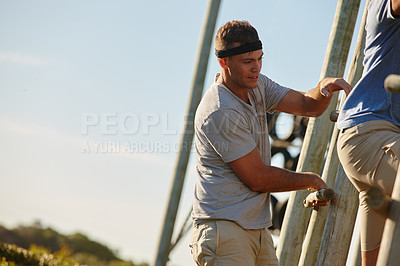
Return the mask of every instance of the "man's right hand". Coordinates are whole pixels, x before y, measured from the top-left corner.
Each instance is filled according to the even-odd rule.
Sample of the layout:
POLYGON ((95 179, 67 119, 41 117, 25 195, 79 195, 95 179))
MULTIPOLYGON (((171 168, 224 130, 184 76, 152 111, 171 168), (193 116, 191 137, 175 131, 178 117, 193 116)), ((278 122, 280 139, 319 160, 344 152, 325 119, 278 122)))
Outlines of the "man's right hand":
POLYGON ((308 172, 304 174, 306 174, 310 175, 310 180, 312 180, 312 183, 308 189, 308 190, 313 191, 317 191, 321 189, 328 188, 327 184, 325 182, 320 176, 316 174, 311 172, 308 172))
POLYGON ((262 160, 259 150, 255 147, 250 153, 234 161, 228 163, 243 183, 248 186, 251 190, 259 192, 284 192, 296 190, 303 190, 307 189, 314 190, 318 190, 327 187, 326 183, 321 179, 319 175, 309 172, 305 173, 292 171, 272 166, 267 166, 262 160))

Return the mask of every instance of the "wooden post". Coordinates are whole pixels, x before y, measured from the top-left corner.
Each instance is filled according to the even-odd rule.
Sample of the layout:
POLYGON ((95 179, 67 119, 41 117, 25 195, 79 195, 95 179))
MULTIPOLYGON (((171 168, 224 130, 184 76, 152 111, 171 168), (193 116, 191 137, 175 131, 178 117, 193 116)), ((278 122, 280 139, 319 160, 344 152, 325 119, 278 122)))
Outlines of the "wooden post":
MULTIPOLYGON (((301 266, 315 265, 318 255, 326 220, 328 213, 329 207, 314 208, 312 213, 301 253, 300 260, 298 265, 301 266)), ((353 87, 358 81, 362 75, 365 41, 365 28, 368 0, 365 7, 363 16, 351 65, 347 80, 353 87)), ((334 127, 327 158, 322 177, 326 182, 329 187, 333 187, 338 169, 339 161, 337 154, 336 144, 339 131, 337 127, 334 127)), ((345 97, 344 93, 341 101, 340 106, 344 103, 345 97)))
POLYGON ((176 164, 174 177, 170 193, 170 196, 165 216, 162 233, 161 234, 157 253, 155 263, 156 266, 165 266, 168 260, 169 254, 171 247, 171 240, 182 190, 193 139, 194 131, 194 127, 193 122, 195 111, 201 99, 207 70, 209 56, 212 43, 215 26, 221 0, 210 0, 209 2, 207 15, 205 20, 201 42, 201 47, 200 47, 197 59, 197 64, 192 84, 192 89, 187 114, 188 119, 185 123, 184 132, 180 144, 179 150, 180 154, 176 164))
MULTIPOLYGON (((328 205, 327 207, 314 207, 311 216, 307 231, 302 248, 300 259, 298 265, 301 266, 315 265, 317 258, 320 245, 327 215, 329 209, 328 205)), ((335 145, 338 134, 338 130, 335 128, 331 139, 335 141, 330 145, 328 155, 324 169, 322 177, 326 182, 329 187, 333 187, 335 179, 339 161, 337 155, 335 145)))
POLYGON ((393 93, 400 93, 400 75, 392 74, 391 74, 385 79, 384 83, 386 90, 393 93))
MULTIPOLYGON (((344 73, 346 62, 356 20, 359 6, 361 0, 339 0, 338 3, 323 67, 320 78, 331 77, 342 77, 344 73)), ((277 250, 277 255, 282 265, 297 265, 299 261, 302 245, 310 213, 302 205, 302 201, 307 195, 307 191, 291 192, 282 228, 277 250)), ((323 160, 329 138, 325 136, 331 132, 332 124, 329 119, 329 115, 332 110, 336 108, 338 95, 335 93, 327 110, 323 115, 318 118, 311 118, 308 123, 307 130, 303 144, 297 170, 303 172, 308 171, 320 173, 323 160)))
POLYGON ((389 214, 385 224, 383 235, 377 263, 378 266, 395 266, 399 265, 400 259, 400 201, 400 171, 398 171, 395 183, 392 194, 392 201, 390 207, 389 214))
POLYGON ((341 165, 339 165, 338 172, 336 177, 334 189, 337 196, 335 200, 330 206, 319 252, 317 261, 315 265, 322 266, 342 266, 346 264, 347 257, 358 209, 358 192, 346 176, 341 165))
POLYGON ((370 208, 384 217, 388 217, 392 200, 390 196, 385 193, 384 191, 377 187, 372 187, 367 191, 366 195, 367 194, 366 202, 369 206, 369 208, 370 208))

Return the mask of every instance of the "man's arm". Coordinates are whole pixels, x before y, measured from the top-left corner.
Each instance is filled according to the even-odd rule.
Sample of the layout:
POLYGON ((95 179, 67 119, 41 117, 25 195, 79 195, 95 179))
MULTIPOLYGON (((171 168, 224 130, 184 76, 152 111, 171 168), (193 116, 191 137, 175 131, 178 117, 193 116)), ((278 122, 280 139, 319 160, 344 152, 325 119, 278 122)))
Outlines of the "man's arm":
POLYGON ((279 111, 302 116, 315 117, 321 115, 325 111, 329 104, 334 91, 344 90, 346 94, 350 93, 352 88, 344 79, 338 78, 325 78, 319 82, 317 87, 305 93, 293 90, 291 90, 285 95, 281 101, 276 107, 275 109, 279 111))
POLYGON ((391 0, 392 12, 392 14, 396 16, 400 16, 400 0, 391 0))
POLYGON ((280 192, 306 189, 317 190, 327 187, 326 183, 316 174, 312 173, 299 173, 271 166, 268 166, 263 163, 259 150, 255 148, 248 154, 234 161, 229 163, 230 166, 241 180, 245 184, 253 191, 264 192, 280 192))

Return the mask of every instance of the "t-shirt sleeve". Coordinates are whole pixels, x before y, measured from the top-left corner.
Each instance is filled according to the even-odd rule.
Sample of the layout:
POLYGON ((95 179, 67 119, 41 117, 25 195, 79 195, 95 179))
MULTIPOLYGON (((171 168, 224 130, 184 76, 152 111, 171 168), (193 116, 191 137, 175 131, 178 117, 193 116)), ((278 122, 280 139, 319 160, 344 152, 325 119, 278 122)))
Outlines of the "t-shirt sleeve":
POLYGON ((380 1, 375 1, 371 3, 370 2, 371 7, 368 12, 376 13, 375 20, 376 18, 378 22, 384 22, 385 20, 390 21, 396 20, 400 19, 400 17, 398 16, 394 16, 392 13, 392 7, 391 0, 382 0, 380 1))
POLYGON ((391 0, 387 0, 386 11, 387 9, 387 17, 391 19, 400 20, 400 16, 395 16, 392 12, 392 5, 391 0))
POLYGON ((263 91, 264 95, 265 103, 267 112, 272 113, 275 111, 274 109, 280 102, 290 89, 286 87, 282 86, 269 78, 267 76, 260 74, 260 86, 263 91))
POLYGON ((204 135, 212 147, 225 163, 228 163, 238 159, 250 153, 256 146, 256 144, 253 138, 247 120, 237 111, 230 108, 221 109, 213 113, 206 119, 201 128, 204 135))

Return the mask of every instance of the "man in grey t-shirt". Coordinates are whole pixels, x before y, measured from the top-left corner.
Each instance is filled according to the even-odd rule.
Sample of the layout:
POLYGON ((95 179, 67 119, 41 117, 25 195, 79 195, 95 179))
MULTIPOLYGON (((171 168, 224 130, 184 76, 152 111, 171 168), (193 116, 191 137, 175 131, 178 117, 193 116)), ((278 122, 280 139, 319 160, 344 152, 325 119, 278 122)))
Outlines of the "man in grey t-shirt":
POLYGON ((233 21, 227 23, 218 30, 215 40, 215 48, 221 70, 214 83, 204 96, 197 110, 195 118, 195 143, 197 159, 197 181, 194 193, 193 214, 194 226, 192 238, 192 254, 197 265, 278 265, 271 236, 266 229, 271 225, 270 212, 270 193, 304 189, 318 190, 326 187, 325 182, 315 173, 298 173, 270 166, 271 158, 266 113, 275 110, 303 116, 317 116, 323 113, 329 104, 333 91, 343 90, 348 94, 352 87, 342 79, 332 78, 322 79, 316 88, 304 93, 281 86, 260 73, 263 53, 261 42, 255 29, 247 21, 233 21))

